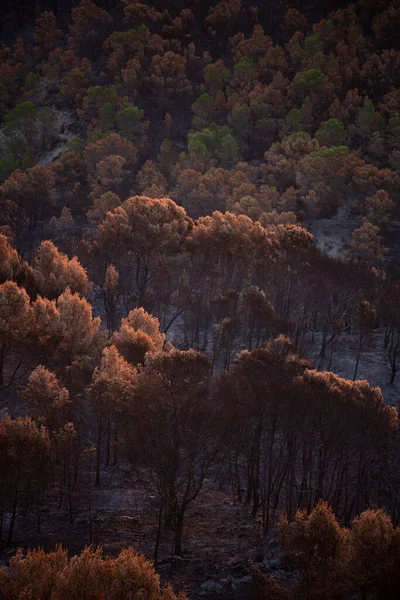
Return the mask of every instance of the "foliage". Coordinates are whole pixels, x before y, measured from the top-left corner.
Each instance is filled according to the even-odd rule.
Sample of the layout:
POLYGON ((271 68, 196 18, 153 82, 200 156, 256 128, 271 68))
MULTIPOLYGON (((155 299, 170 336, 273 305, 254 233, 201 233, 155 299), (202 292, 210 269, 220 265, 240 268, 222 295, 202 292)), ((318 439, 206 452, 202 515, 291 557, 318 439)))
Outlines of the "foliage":
POLYGON ((25 557, 21 549, 11 560, 10 566, 15 576, 11 575, 4 570, 0 574, 0 590, 11 600, 34 594, 38 598, 46 598, 50 600, 62 600, 66 599, 77 600, 83 597, 93 600, 102 596, 114 600, 123 597, 127 594, 149 600, 185 600, 184 593, 177 596, 169 589, 160 590, 159 579, 149 561, 142 555, 135 554, 132 548, 123 549, 115 559, 104 557, 101 548, 86 547, 79 555, 70 558, 60 544, 55 551, 45 552, 41 549, 29 550, 25 557))

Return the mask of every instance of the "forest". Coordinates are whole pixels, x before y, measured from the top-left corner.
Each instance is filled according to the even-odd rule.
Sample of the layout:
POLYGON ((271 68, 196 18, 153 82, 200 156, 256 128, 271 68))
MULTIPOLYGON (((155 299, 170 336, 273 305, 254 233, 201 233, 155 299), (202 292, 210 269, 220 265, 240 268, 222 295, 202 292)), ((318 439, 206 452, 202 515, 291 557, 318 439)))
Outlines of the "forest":
POLYGON ((311 1, 303 0, 68 0, 5 0, 0 19, 0 600, 398 600, 400 585, 400 65, 400 0, 311 1))

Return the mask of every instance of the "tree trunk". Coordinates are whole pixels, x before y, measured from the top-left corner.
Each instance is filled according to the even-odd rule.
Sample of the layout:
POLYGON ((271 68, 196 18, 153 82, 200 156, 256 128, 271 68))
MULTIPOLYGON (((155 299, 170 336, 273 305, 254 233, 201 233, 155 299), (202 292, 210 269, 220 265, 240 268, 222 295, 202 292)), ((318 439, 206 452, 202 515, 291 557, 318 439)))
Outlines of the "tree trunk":
POLYGON ((108 415, 107 424, 107 447, 106 462, 106 466, 108 467, 110 463, 110 456, 111 436, 111 422, 110 415, 108 415))
POLYGON ((153 561, 154 561, 154 566, 156 567, 158 556, 158 552, 161 538, 162 520, 162 505, 160 505, 159 513, 158 518, 157 530, 156 541, 155 545, 153 561))
POLYGON ((175 530, 175 535, 174 552, 176 556, 182 556, 182 539, 183 535, 184 513, 184 507, 179 512, 177 519, 175 530))
POLYGON ((102 421, 101 416, 98 423, 97 449, 96 458, 96 485, 100 485, 100 468, 101 456, 100 449, 101 443, 102 421))
POLYGON ((114 439, 113 458, 113 465, 115 466, 117 464, 118 458, 119 436, 118 438, 118 425, 115 426, 114 435, 114 439))
POLYGON ((353 381, 355 381, 357 376, 358 369, 360 356, 361 355, 362 339, 360 336, 359 342, 357 355, 355 369, 353 377, 353 381))
POLYGON ((10 524, 7 541, 7 546, 10 546, 12 541, 13 531, 15 522, 17 507, 19 490, 17 488, 15 495, 13 504, 12 513, 10 524))
POLYGON ((70 518, 70 522, 72 526, 73 524, 73 517, 72 496, 71 483, 70 462, 70 458, 68 455, 67 462, 67 483, 68 499, 70 518))

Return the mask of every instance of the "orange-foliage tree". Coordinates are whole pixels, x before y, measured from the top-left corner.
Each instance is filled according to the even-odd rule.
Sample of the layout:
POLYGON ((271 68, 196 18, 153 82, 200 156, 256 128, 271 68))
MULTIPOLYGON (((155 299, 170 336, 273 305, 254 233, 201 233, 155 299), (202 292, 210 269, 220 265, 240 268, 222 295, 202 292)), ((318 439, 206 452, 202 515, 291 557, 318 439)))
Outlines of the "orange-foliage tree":
POLYGON ((86 547, 79 555, 68 558, 68 552, 59 545, 54 551, 46 552, 41 549, 29 550, 25 557, 21 549, 11 560, 10 564, 15 575, 11 575, 3 568, 0 573, 0 591, 11 600, 34 594, 37 598, 46 598, 50 600, 75 600, 105 597, 111 600, 117 600, 128 594, 134 597, 139 595, 145 600, 186 600, 186 596, 183 592, 175 595, 171 586, 160 587, 159 578, 150 562, 142 555, 135 554, 132 548, 123 549, 115 559, 104 556, 101 548, 86 547))
POLYGON ((152 281, 152 271, 161 254, 168 255, 179 251, 191 224, 184 210, 168 198, 155 199, 142 196, 135 196, 125 201, 122 206, 108 213, 103 221, 99 226, 100 240, 101 247, 113 263, 117 266, 120 273, 134 281, 134 290, 137 294, 137 303, 139 307, 145 302, 147 290, 152 281), (128 265, 124 264, 128 256, 134 260, 128 265))
POLYGON ((143 370, 139 375, 136 404, 132 408, 132 427, 136 422, 138 429, 137 434, 144 451, 142 457, 150 472, 155 489, 160 497, 161 505, 166 511, 167 522, 174 524, 174 553, 180 556, 182 552, 183 530, 185 514, 190 503, 194 501, 200 492, 210 467, 216 459, 216 449, 212 438, 213 422, 212 407, 209 401, 210 363, 206 356, 192 350, 186 351, 172 350, 168 353, 161 353, 148 357, 143 370))
POLYGON ((165 335, 160 332, 158 319, 150 315, 142 308, 131 310, 126 319, 122 319, 120 331, 114 333, 112 340, 121 354, 130 363, 134 365, 144 364, 145 360, 147 354, 154 354, 162 351, 165 340, 165 335))
POLYGON ((66 255, 59 251, 51 241, 43 241, 37 251, 34 263, 34 274, 40 293, 51 299, 55 299, 69 287, 72 292, 76 292, 82 295, 86 295, 90 288, 86 271, 80 264, 76 256, 70 260, 66 255))
POLYGON ((113 433, 114 445, 114 464, 117 460, 118 442, 118 434, 121 418, 127 410, 133 398, 137 382, 137 370, 121 356, 115 346, 111 346, 103 350, 101 366, 94 371, 91 384, 87 390, 95 413, 98 417, 97 438, 96 484, 100 484, 101 452, 103 441, 104 431, 106 431, 106 466, 110 464, 111 448, 111 437, 113 433))
POLYGON ((80 5, 72 10, 72 25, 70 25, 69 45, 78 55, 94 58, 111 28, 112 20, 109 14, 90 0, 81 0, 80 5))
MULTIPOLYGON (((14 420, 7 413, 0 421, 1 469, 1 484, 3 501, 1 507, 1 525, 3 526, 4 513, 8 510, 11 516, 7 536, 7 545, 11 544, 14 530, 15 520, 20 506, 24 503, 36 510, 39 518, 39 512, 43 494, 43 488, 46 482, 46 465, 50 447, 50 441, 47 433, 43 427, 38 428, 30 417, 18 417, 14 420)), ((38 527, 40 522, 38 518, 38 527)))

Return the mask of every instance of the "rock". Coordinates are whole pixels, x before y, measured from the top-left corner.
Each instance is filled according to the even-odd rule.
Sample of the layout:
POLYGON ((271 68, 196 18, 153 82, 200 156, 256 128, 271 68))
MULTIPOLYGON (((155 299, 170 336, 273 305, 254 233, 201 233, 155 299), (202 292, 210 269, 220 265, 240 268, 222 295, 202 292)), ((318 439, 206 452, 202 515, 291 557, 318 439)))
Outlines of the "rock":
POLYGON ((247 570, 246 565, 242 562, 237 562, 232 566, 233 570, 237 573, 243 572, 247 572, 247 570))
POLYGON ((94 521, 97 523, 105 523, 105 518, 100 516, 95 516, 94 521))
POLYGON ((183 562, 184 560, 184 558, 178 555, 174 555, 173 558, 174 561, 177 562, 183 562))
POLYGON ((216 592, 218 593, 222 591, 223 590, 223 586, 216 582, 212 580, 208 580, 200 585, 200 589, 204 591, 212 592, 216 592))
POLYGON ((246 576, 240 579, 239 583, 242 584, 248 584, 252 582, 252 576, 250 575, 246 575, 246 576))
POLYGON ((282 560, 279 558, 275 558, 271 560, 268 563, 269 568, 273 570, 277 570, 281 568, 282 566, 282 560))
POLYGON ((120 517, 121 520, 133 523, 139 523, 140 521, 140 517, 138 516, 134 516, 124 515, 120 517))
POLYGON ((290 564, 287 559, 288 558, 282 557, 274 557, 269 561, 265 563, 265 566, 273 570, 286 570, 290 568, 290 564))
POLYGON ((237 587, 236 581, 232 575, 228 575, 226 579, 219 579, 220 583, 226 586, 232 590, 235 590, 237 587))

